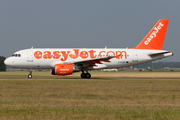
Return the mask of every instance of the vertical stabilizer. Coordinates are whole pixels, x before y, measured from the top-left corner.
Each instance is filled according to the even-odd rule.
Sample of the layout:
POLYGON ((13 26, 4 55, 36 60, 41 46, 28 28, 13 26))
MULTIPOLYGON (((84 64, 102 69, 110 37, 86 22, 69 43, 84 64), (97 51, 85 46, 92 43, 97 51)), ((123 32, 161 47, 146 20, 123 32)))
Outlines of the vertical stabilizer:
POLYGON ((133 48, 131 49, 147 49, 158 50, 162 50, 166 34, 167 29, 168 27, 169 19, 162 19, 157 22, 157 23, 146 36, 141 42, 140 44, 133 48))

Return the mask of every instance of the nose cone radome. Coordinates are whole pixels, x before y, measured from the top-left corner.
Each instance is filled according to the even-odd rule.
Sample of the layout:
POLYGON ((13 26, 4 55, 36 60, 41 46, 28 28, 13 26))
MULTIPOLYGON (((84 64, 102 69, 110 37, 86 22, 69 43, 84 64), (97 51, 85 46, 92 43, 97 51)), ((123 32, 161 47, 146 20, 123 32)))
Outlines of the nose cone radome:
POLYGON ((10 58, 6 58, 8 59, 5 59, 4 64, 7 66, 11 66, 12 64, 12 60, 11 62, 10 58))

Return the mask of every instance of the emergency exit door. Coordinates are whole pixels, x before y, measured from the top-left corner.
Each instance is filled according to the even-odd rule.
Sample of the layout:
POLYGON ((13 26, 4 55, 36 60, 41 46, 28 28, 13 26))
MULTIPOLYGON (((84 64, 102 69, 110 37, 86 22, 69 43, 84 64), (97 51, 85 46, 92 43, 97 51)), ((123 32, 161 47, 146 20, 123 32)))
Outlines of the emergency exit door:
POLYGON ((132 61, 134 62, 138 62, 138 52, 137 51, 133 51, 133 56, 132 61))
POLYGON ((27 53, 27 62, 33 62, 33 51, 32 50, 28 50, 27 53))

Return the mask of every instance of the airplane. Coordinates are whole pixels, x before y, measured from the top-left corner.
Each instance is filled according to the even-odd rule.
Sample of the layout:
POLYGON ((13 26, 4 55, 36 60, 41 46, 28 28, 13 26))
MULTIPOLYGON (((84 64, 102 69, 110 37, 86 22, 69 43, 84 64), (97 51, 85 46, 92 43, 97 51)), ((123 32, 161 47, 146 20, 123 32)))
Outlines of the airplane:
POLYGON ((91 78, 91 74, 87 71, 102 69, 111 69, 132 66, 148 62, 157 60, 168 57, 173 56, 173 52, 166 50, 162 50, 166 34, 167 29, 168 27, 169 19, 160 19, 156 24, 140 43, 136 47, 132 48, 127 48, 123 49, 117 48, 90 48, 92 49, 86 48, 68 48, 64 49, 56 48, 36 48, 26 49, 15 52, 12 56, 8 58, 4 61, 5 65, 12 67, 19 68, 28 69, 29 73, 28 78, 32 78, 32 69, 52 69, 52 75, 57 75, 61 76, 70 75, 74 73, 74 72, 78 72, 82 71, 80 77, 85 79, 86 78, 91 78))

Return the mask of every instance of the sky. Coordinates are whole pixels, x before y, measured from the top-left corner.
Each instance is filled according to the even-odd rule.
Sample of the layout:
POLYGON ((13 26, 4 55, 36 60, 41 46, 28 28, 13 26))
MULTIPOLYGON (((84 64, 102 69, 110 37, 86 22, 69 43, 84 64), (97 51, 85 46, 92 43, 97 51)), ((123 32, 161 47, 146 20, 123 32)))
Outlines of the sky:
POLYGON ((180 62, 180 48, 179 46, 180 42, 179 38, 180 38, 180 0, 148 0, 150 1, 142 0, 0 0, 0 56, 8 57, 18 50, 30 48, 33 46, 35 48, 103 48, 106 46, 109 48, 131 48, 137 46, 146 35, 158 21, 160 19, 170 19, 169 24, 163 48, 165 50, 169 50, 174 52, 174 56, 162 60, 169 62, 180 62))

